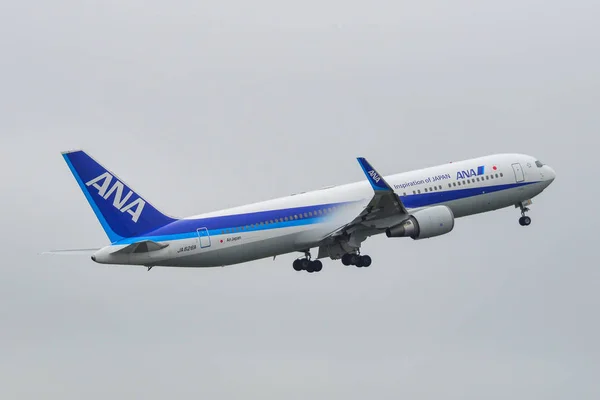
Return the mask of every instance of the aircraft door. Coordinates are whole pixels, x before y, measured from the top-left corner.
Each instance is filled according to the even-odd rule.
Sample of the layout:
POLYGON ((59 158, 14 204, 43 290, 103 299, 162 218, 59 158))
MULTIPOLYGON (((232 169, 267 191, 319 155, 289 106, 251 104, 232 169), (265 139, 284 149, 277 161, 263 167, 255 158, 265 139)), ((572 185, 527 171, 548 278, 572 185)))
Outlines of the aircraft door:
POLYGON ((522 182, 524 182, 525 179, 524 174, 522 167, 520 163, 516 163, 512 164, 512 168, 513 168, 516 180, 517 183, 522 182))
POLYGON ((211 246, 211 242, 208 230, 207 228, 201 228, 197 229, 198 236, 199 238, 200 248, 207 248, 211 246))

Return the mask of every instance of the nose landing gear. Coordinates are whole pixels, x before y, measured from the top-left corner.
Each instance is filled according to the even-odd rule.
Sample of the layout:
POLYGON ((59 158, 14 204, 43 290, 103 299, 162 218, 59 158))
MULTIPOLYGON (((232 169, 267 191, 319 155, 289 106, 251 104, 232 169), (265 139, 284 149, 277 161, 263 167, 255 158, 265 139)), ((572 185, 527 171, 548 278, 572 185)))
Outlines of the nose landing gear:
POLYGON ((519 218, 519 224, 522 226, 529 226, 531 223, 531 218, 527 216, 521 216, 523 217, 519 218))
POLYGON ((527 213, 525 212, 531 211, 525 206, 531 204, 530 200, 524 203, 522 202, 517 205, 521 210, 521 215, 522 215, 519 219, 519 224, 522 226, 529 226, 531 223, 531 218, 525 214, 527 213))

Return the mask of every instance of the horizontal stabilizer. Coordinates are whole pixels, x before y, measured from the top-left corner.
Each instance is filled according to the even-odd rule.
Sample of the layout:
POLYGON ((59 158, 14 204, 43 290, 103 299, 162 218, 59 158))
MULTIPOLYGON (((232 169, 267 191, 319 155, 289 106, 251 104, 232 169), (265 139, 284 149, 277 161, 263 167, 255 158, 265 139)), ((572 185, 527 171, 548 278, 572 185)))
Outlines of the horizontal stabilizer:
POLYGON ((152 241, 146 240, 148 241, 143 241, 131 244, 116 251, 111 254, 121 254, 142 253, 147 253, 160 250, 167 247, 168 244, 159 243, 152 241))
POLYGON ((73 249, 61 250, 57 250, 47 251, 40 254, 44 255, 60 255, 83 256, 88 256, 94 254, 97 250, 98 252, 99 248, 96 248, 92 249, 73 249))

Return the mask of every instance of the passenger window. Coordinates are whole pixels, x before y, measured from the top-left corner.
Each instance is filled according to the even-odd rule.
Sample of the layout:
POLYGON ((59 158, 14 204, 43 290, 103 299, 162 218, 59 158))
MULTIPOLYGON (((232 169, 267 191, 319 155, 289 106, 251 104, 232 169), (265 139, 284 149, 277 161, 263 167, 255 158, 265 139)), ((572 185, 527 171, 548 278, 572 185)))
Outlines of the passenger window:
POLYGON ((454 183, 453 181, 453 184, 452 184, 455 188, 457 186, 455 181, 454 183))
POLYGON ((313 215, 312 211, 309 211, 308 214, 311 218, 313 215))
POLYGON ((498 174, 494 175, 497 177, 495 178, 499 178, 499 175, 498 174))
POLYGON ((318 210, 318 214, 320 215, 324 214, 322 212, 322 210, 318 210))
POLYGON ((486 180, 489 180, 489 176, 486 176, 486 180))
POLYGON ((303 215, 306 219, 308 216, 308 214, 307 213, 303 213, 303 215))
POLYGON ((330 208, 328 208, 328 212, 331 213, 332 211, 332 209, 330 208))
POLYGON ((459 187, 461 184, 461 182, 460 181, 457 182, 458 184, 459 187))
POLYGON ((418 192, 419 195, 421 192, 421 190, 416 191, 418 192))
POLYGON ((450 184, 449 182, 448 187, 451 188, 452 186, 451 182, 450 184))
POLYGON ((416 194, 416 193, 413 189, 413 195, 416 194))
POLYGON ((406 192, 405 193, 404 191, 403 196, 406 196, 406 192))
POLYGON ((425 187, 424 192, 427 193, 428 189, 426 188, 425 187))
POLYGON ((500 173, 500 177, 503 177, 503 173, 500 173))

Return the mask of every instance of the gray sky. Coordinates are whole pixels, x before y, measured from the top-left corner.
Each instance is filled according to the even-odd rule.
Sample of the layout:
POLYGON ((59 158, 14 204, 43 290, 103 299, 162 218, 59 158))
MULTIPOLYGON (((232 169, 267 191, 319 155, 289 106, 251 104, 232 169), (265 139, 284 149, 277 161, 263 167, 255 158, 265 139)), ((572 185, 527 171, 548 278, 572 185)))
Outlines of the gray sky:
POLYGON ((597 160, 600 90, 600 34, 598 1, 431 1, 425 2, 312 0, 289 4, 273 1, 59 1, 0 1, 0 164, 4 188, 0 200, 0 247, 5 255, 0 282, 0 398, 30 399, 183 398, 280 398, 543 399, 597 399, 600 395, 599 271, 597 257, 597 160), (329 260, 320 274, 297 273, 291 269, 292 255, 221 269, 198 270, 100 266, 83 257, 43 257, 36 254, 47 249, 105 246, 107 240, 59 154, 60 150, 83 147, 165 212, 184 216, 364 178, 354 158, 365 155, 384 175, 499 152, 532 153, 555 168, 559 178, 533 203, 530 228, 519 227, 515 208, 461 219, 450 235, 430 240, 371 238, 362 247, 375 261, 369 270, 346 267, 329 260))

